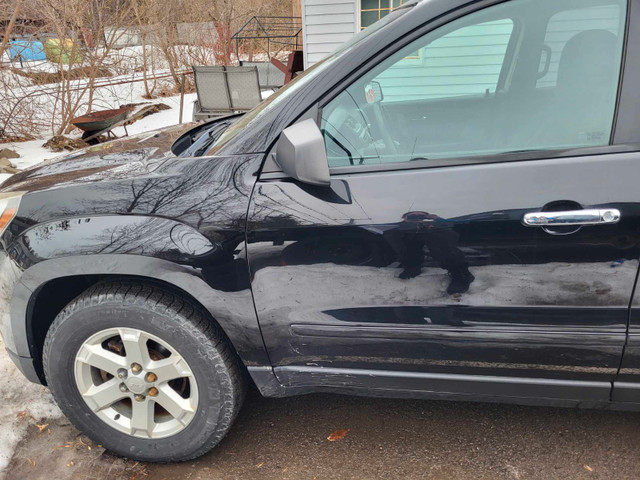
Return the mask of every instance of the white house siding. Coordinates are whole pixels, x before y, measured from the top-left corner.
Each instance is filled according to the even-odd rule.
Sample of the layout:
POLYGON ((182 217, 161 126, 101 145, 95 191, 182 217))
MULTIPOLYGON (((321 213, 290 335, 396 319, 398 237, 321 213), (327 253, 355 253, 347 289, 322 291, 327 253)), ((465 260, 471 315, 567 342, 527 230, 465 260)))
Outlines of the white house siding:
POLYGON ((400 101, 416 99, 431 99, 465 95, 484 94, 487 90, 495 92, 509 41, 513 28, 513 22, 509 19, 461 28, 434 41, 414 54, 403 59, 381 74, 377 79, 381 83, 386 101, 400 101))
POLYGON ((358 24, 358 0, 302 0, 302 11, 304 30, 303 37, 305 57, 305 68, 310 67, 330 54, 357 32, 358 24))

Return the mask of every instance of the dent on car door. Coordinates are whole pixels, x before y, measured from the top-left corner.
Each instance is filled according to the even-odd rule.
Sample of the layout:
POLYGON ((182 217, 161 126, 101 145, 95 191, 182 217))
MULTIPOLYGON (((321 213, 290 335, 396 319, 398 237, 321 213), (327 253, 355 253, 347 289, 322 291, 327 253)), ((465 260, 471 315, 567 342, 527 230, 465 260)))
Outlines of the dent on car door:
MULTIPOLYGON (((608 400, 625 341, 627 312, 638 264, 639 211, 636 190, 639 156, 610 145, 627 13, 625 0, 597 0, 579 4, 571 0, 513 0, 468 15, 409 44, 363 76, 323 107, 321 126, 325 136, 333 180, 330 188, 309 187, 292 181, 260 179, 249 210, 248 251, 255 302, 270 357, 282 382, 323 386, 356 386, 530 397, 608 400), (396 102, 413 103, 408 114, 415 116, 416 104, 429 105, 435 99, 443 111, 448 100, 451 110, 436 139, 413 128, 399 135, 388 110, 402 111, 396 102), (535 221, 566 211, 595 215, 596 225, 528 226, 523 223, 525 214, 540 212, 535 221), (514 40, 520 49, 514 56, 507 53, 514 40)), ((425 106, 425 125, 432 112, 425 106)))

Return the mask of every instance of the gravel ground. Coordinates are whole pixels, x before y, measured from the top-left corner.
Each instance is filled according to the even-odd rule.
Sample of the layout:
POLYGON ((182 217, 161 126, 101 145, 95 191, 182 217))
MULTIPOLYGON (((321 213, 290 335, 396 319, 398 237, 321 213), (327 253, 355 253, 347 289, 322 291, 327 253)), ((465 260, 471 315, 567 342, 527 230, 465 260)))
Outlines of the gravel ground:
POLYGON ((638 479, 640 475, 640 413, 579 410, 449 402, 375 399, 328 395, 316 395, 285 399, 265 399, 252 391, 231 432, 215 450, 198 460, 184 464, 162 465, 142 464, 112 456, 82 436, 63 419, 54 420, 45 428, 30 425, 27 435, 18 446, 7 471, 8 479, 154 479, 377 479, 638 479), (330 433, 348 428, 345 438, 332 442, 326 440, 330 433))

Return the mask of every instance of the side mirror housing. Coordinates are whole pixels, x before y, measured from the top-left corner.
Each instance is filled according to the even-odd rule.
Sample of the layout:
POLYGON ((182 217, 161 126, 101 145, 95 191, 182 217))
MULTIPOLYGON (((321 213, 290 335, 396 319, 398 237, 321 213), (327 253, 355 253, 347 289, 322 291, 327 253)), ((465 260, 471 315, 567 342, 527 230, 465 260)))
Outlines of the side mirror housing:
POLYGON ((313 185, 322 186, 330 185, 330 178, 327 154, 323 136, 315 121, 308 119, 283 130, 276 149, 276 161, 285 174, 301 182, 313 185))

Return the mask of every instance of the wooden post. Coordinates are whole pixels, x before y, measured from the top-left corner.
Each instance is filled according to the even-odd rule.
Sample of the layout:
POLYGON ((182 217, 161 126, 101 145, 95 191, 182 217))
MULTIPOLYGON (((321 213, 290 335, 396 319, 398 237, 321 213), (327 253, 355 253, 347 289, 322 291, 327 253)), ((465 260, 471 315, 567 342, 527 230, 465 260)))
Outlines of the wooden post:
POLYGON ((185 87, 186 75, 182 73, 181 84, 181 94, 180 99, 179 120, 179 124, 183 124, 183 117, 184 101, 185 87))
POLYGON ((301 0, 292 0, 292 16, 297 18, 302 17, 302 13, 301 0))
MULTIPOLYGON (((292 0, 292 16, 295 18, 299 18, 302 20, 302 0, 292 0)), ((295 41, 295 49, 298 50, 302 49, 302 47, 299 43, 299 36, 296 36, 295 41)), ((301 24, 303 29, 307 28, 301 24)))

